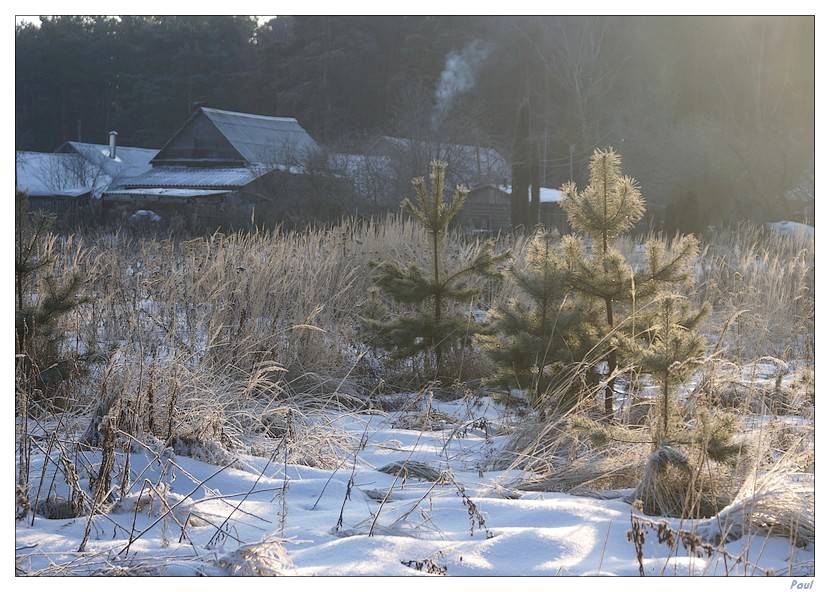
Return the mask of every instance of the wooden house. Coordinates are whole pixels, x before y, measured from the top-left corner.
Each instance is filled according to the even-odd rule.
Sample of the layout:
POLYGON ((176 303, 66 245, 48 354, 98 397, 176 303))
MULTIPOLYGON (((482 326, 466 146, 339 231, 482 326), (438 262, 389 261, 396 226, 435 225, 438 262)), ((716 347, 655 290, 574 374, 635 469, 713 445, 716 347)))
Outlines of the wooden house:
POLYGON ((470 191, 461 210, 456 219, 456 223, 462 228, 471 232, 490 232, 511 229, 510 193, 503 186, 492 184, 487 184, 476 187, 470 191))
POLYGON ((293 205, 279 199, 291 193, 292 177, 304 174, 303 164, 320 149, 317 144, 295 119, 234 112, 204 107, 199 107, 150 162, 151 169, 108 189, 103 196, 103 206, 108 217, 124 218, 140 210, 149 210, 167 219, 179 218, 188 226, 245 228, 255 221, 271 222, 290 211, 293 205))
MULTIPOLYGON (((490 232, 511 229, 511 187, 507 185, 486 184, 474 188, 469 193, 463 207, 456 220, 460 227, 473 232, 490 232)), ((551 230, 555 230, 561 234, 570 232, 566 214, 559 204, 565 196, 557 189, 543 187, 540 191, 540 224, 551 230)))

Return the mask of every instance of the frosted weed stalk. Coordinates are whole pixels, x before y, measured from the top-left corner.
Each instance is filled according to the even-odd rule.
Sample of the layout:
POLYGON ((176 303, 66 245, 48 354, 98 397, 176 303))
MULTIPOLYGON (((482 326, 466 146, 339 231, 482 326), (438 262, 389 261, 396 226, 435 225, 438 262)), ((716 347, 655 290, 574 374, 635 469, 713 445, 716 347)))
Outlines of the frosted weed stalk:
POLYGON ((738 311, 745 311, 735 318, 735 325, 725 345, 731 357, 740 356, 749 358, 772 355, 782 359, 812 359, 814 350, 815 320, 815 246, 812 236, 789 237, 776 233, 765 233, 762 228, 745 224, 732 229, 722 230, 709 237, 698 267, 696 294, 699 302, 711 302, 715 311, 709 325, 715 329, 738 311))

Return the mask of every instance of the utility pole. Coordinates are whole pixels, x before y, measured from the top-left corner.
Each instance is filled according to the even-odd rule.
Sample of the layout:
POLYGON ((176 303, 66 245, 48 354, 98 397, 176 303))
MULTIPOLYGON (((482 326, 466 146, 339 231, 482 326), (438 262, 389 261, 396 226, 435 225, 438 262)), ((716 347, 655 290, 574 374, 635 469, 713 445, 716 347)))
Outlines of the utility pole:
POLYGON ((569 176, 571 183, 573 180, 573 159, 575 151, 575 144, 571 144, 569 145, 570 167, 570 176, 569 176))

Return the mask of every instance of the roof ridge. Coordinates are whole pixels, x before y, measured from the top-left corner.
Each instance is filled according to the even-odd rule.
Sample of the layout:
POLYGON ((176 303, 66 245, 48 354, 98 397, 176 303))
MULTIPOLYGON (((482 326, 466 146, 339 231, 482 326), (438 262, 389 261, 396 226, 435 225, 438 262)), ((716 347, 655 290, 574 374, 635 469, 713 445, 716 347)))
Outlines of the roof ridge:
POLYGON ((228 114, 241 117, 245 117, 255 119, 263 119, 279 121, 287 121, 298 122, 296 118, 288 117, 274 116, 255 114, 206 107, 202 107, 203 112, 208 113, 228 114))
MULTIPOLYGON (((78 146, 86 146, 98 148, 102 148, 109 149, 109 144, 103 144, 87 142, 83 142, 68 140, 66 144, 78 146)), ((138 146, 124 145, 119 144, 117 147, 118 150, 126 149, 129 150, 137 150, 158 151, 158 149, 138 146)))
POLYGON ((424 144, 439 145, 484 150, 488 151, 491 150, 501 155, 496 147, 492 145, 482 144, 464 144, 442 140, 433 140, 410 138, 397 136, 383 135, 380 137, 397 142, 412 142, 424 144))

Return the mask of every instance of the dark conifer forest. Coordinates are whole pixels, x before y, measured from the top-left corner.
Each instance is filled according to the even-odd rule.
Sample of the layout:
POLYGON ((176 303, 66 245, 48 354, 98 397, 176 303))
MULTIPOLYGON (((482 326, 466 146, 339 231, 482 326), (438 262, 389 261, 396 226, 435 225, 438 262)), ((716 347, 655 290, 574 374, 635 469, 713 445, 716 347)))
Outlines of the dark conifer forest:
POLYGON ((529 106, 531 141, 539 148, 542 186, 557 187, 572 179, 579 183, 594 149, 612 147, 620 153, 650 202, 665 206, 678 225, 688 224, 695 214, 674 211, 673 203, 692 204, 717 222, 744 217, 758 222, 791 218, 780 196, 811 182, 814 165, 814 17, 394 16, 283 16, 267 19, 246 16, 58 16, 16 26, 16 147, 20 150, 52 151, 69 139, 104 144, 109 130, 117 130, 122 145, 160 148, 188 117, 195 105, 297 119, 320 143, 330 149, 358 151, 379 134, 425 138, 438 129, 454 142, 497 147, 508 159, 512 156, 518 109, 525 100, 529 106))

